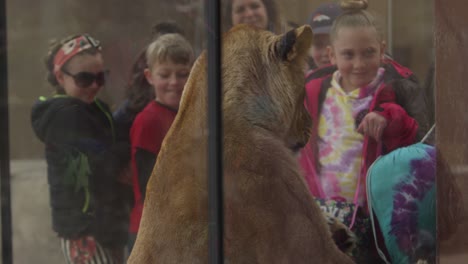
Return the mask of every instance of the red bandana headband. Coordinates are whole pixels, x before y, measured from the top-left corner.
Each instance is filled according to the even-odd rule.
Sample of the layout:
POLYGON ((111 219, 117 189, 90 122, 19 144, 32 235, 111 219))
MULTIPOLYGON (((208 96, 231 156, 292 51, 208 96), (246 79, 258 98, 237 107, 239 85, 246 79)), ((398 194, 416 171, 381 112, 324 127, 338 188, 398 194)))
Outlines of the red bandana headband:
POLYGON ((55 56, 54 61, 54 74, 61 70, 62 66, 73 57, 77 54, 85 50, 93 48, 101 50, 100 42, 90 36, 86 34, 85 35, 81 35, 63 44, 55 56))

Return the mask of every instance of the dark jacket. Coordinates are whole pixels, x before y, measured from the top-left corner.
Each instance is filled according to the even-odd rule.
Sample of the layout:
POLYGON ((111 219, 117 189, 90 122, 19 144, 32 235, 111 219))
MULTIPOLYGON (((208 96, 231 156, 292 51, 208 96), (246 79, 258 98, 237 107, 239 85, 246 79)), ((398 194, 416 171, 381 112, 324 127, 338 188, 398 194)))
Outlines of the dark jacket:
POLYGON ((128 163, 130 150, 128 143, 116 143, 113 121, 108 108, 102 101, 97 100, 90 105, 77 99, 65 96, 57 96, 51 99, 41 98, 33 107, 31 116, 32 126, 38 138, 45 143, 45 153, 48 166, 48 179, 50 190, 50 201, 52 212, 52 227, 60 237, 73 238, 85 235, 92 235, 101 243, 106 246, 123 246, 127 241, 128 211, 121 195, 122 184, 117 180, 124 165, 128 163))

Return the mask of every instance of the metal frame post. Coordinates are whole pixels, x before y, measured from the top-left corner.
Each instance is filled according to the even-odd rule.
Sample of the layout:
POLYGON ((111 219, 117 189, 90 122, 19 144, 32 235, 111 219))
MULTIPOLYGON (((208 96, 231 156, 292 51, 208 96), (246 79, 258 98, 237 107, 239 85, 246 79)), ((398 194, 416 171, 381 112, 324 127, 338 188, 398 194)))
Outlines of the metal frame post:
POLYGON ((209 264, 219 264, 224 262, 223 245, 224 222, 223 211, 223 163, 222 165, 223 147, 222 114, 222 92, 221 69, 221 49, 220 26, 220 0, 205 0, 205 7, 208 42, 208 74, 208 129, 209 133, 208 138, 208 179, 209 201, 209 264))
POLYGON ((0 3, 0 184, 1 206, 1 226, 2 248, 2 264, 11 264, 13 260, 12 251, 12 232, 11 209, 10 168, 9 141, 9 121, 8 86, 7 57, 7 38, 6 15, 6 1, 2 0, 0 3))

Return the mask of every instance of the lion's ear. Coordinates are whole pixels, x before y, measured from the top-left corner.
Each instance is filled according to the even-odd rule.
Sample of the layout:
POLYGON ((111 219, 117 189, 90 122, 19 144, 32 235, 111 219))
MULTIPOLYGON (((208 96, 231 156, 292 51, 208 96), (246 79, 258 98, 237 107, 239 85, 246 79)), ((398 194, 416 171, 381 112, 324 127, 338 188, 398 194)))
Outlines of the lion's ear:
POLYGON ((286 33, 282 35, 276 44, 276 51, 277 55, 281 60, 290 62, 294 60, 307 54, 311 44, 313 35, 310 26, 305 25, 298 28, 291 30, 286 33))

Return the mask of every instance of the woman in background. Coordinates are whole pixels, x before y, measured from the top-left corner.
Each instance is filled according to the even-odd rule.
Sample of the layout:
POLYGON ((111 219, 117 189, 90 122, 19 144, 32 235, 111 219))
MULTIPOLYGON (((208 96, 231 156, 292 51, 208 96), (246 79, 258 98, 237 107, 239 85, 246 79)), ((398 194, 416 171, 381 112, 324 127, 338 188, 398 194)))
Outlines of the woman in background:
POLYGON ((289 27, 283 22, 275 0, 225 0, 223 16, 225 18, 223 31, 227 31, 232 27, 238 24, 248 24, 264 30, 268 30, 274 33, 279 34, 286 31, 289 27))

